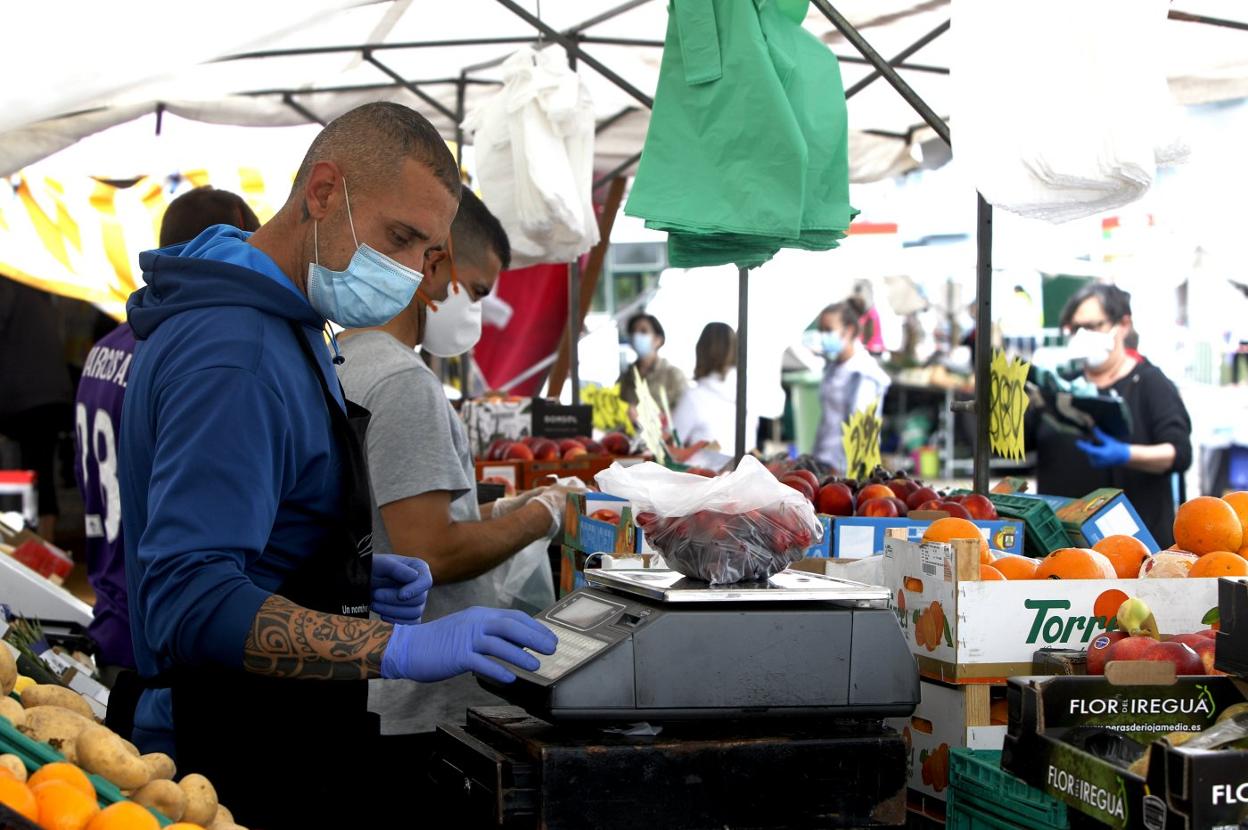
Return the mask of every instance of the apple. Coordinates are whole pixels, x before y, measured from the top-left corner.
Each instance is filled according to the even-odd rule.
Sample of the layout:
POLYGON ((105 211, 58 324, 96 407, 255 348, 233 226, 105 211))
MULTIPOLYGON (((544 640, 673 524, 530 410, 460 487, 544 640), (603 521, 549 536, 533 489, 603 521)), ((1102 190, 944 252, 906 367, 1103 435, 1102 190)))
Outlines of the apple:
POLYGON ((810 501, 814 502, 815 493, 814 489, 803 476, 786 475, 780 479, 781 483, 801 493, 810 501))
POLYGON ((900 498, 892 498, 890 500, 897 509, 899 517, 906 517, 909 511, 905 501, 900 498))
POLYGON ((566 454, 570 449, 577 448, 584 450, 585 448, 584 444, 579 439, 563 439, 557 442, 558 448, 561 454, 566 454))
POLYGON ((505 460, 524 460, 529 461, 534 460, 534 454, 531 448, 527 445, 521 442, 516 442, 509 445, 503 457, 505 460))
POLYGON ((570 460, 574 458, 587 455, 585 448, 581 446, 576 446, 574 447, 569 447, 562 455, 563 460, 570 460))
POLYGON ((634 518, 635 523, 640 527, 645 528, 655 524, 659 521, 659 517, 653 512, 646 511, 637 514, 634 518))
POLYGON ((610 454, 616 456, 626 456, 630 451, 631 445, 629 439, 623 434, 616 432, 612 432, 604 436, 601 442, 603 448, 610 454))
POLYGON ((948 495, 944 497, 944 500, 950 502, 960 504, 967 498, 967 494, 958 494, 954 495, 948 495))
POLYGON ((912 494, 919 489, 919 485, 911 480, 902 478, 895 478, 885 484, 892 490, 896 497, 904 501, 912 494))
POLYGON ((860 505, 868 501, 878 499, 890 499, 895 497, 893 491, 884 484, 874 483, 868 485, 861 490, 858 495, 858 502, 860 505))
POLYGON ((1196 633, 1202 636, 1208 638, 1212 640, 1216 640, 1218 633, 1217 629, 1209 628, 1196 633))
POLYGON ((519 442, 531 448, 533 444, 537 439, 538 440, 536 436, 530 435, 526 435, 521 438, 519 442))
POLYGON ((1126 632, 1120 631, 1109 631, 1103 633, 1095 638, 1087 649, 1087 674, 1092 675, 1103 675, 1105 665, 1111 646, 1128 636, 1126 632))
POLYGON ((931 509, 920 506, 933 501, 939 501, 939 497, 935 490, 929 487, 921 487, 905 498, 910 510, 931 509))
POLYGON ((970 514, 972 518, 982 520, 995 520, 999 518, 998 514, 992 502, 986 496, 979 494, 972 494, 965 497, 961 504, 970 514))
POLYGON ((506 453, 512 442, 507 439, 499 439, 491 443, 486 455, 486 459, 493 461, 502 460, 506 457, 506 453))
POLYGON ((883 518, 896 518, 899 514, 893 498, 877 498, 859 503, 857 514, 859 516, 883 518))
POLYGON ((839 482, 830 482, 821 487, 817 495, 816 508, 819 513, 836 516, 850 516, 854 514, 855 504, 853 493, 847 485, 839 482))
POLYGON ((1186 633, 1184 634, 1174 635, 1168 638, 1168 641, 1181 643, 1195 649, 1197 645, 1209 639, 1200 634, 1196 633, 1186 633))
POLYGON ((1216 645, 1215 641, 1207 638, 1202 638, 1202 642, 1193 645, 1189 645, 1196 653, 1201 661, 1203 669, 1202 673, 1209 675, 1221 675, 1225 673, 1215 668, 1216 656, 1216 645))
POLYGON ((581 441, 588 454, 601 455, 606 453, 602 445, 598 442, 591 439, 581 441))
POLYGON ((817 492, 820 486, 817 478, 813 473, 808 470, 802 469, 795 469, 781 476, 784 477, 795 476, 804 479, 810 486, 812 490, 817 492))
POLYGON ((956 517, 971 520, 972 516, 968 510, 963 505, 959 503, 946 500, 939 503, 939 506, 935 509, 947 512, 952 517, 956 517))
POLYGON ((1137 635, 1126 637, 1110 645, 1108 652, 1105 658, 1105 662, 1126 661, 1143 659, 1144 653, 1159 643, 1150 637, 1137 635))
POLYGON ((1172 641, 1170 642, 1158 642, 1146 650, 1141 657, 1145 660, 1164 661, 1172 662, 1176 669, 1176 674, 1183 675, 1197 675, 1205 673, 1204 665, 1201 659, 1191 647, 1182 643, 1172 641))
POLYGON ((590 514, 589 518, 599 521, 606 522, 617 526, 620 520, 620 516, 616 511, 608 509, 599 509, 590 514))
POLYGON ((538 438, 531 443, 529 447, 532 451, 535 460, 544 461, 558 460, 560 456, 559 446, 553 441, 543 438, 538 438))

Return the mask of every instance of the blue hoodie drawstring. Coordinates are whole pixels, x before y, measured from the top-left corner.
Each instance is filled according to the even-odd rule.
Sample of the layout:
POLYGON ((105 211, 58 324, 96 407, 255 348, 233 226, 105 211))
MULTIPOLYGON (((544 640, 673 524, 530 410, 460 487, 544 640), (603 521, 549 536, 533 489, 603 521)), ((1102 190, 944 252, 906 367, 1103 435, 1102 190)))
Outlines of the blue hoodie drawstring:
POLYGON ((327 333, 335 355, 332 359, 333 365, 341 365, 345 363, 345 358, 341 355, 336 335, 326 320, 324 331, 327 333))

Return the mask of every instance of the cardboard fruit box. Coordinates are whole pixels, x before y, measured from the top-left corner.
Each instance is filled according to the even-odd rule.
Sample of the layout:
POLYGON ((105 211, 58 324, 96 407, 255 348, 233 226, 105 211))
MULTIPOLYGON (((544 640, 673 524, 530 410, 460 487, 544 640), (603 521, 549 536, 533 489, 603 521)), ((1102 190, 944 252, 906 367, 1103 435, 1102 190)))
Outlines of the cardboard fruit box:
POLYGON ((1009 683, 1009 724, 1001 767, 1104 825, 1122 830, 1207 830, 1224 827, 1237 828, 1248 813, 1248 752, 1233 750, 1188 750, 1155 741, 1174 731, 1200 731, 1215 724, 1219 715, 1232 705, 1245 702, 1245 687, 1229 677, 1173 677, 1172 667, 1158 663, 1114 663, 1106 677, 1018 678, 1009 683), (1147 776, 1139 775, 1080 746, 1080 734, 1090 728, 1110 730, 1149 748, 1147 776))
MULTIPOLYGON (((949 514, 941 512, 932 512, 917 518, 832 517, 819 516, 826 520, 824 540, 819 547, 827 549, 830 553, 817 554, 813 552, 807 556, 830 555, 835 558, 861 558, 880 554, 884 549, 885 538, 892 530, 903 529, 909 541, 918 542, 932 522, 949 514)), ((1025 529, 1021 521, 1010 519, 973 520, 993 549, 1018 554, 1023 554, 1025 529)))
POLYGON ((1217 604, 1217 579, 1048 580, 978 581, 979 545, 973 540, 956 540, 951 544, 917 543, 891 537, 886 540, 883 565, 884 584, 892 590, 891 602, 923 676, 952 683, 990 683, 1031 673, 1034 652, 1043 648, 1086 648, 1097 633, 1116 628, 1115 611, 1128 597, 1140 597, 1150 606, 1163 633, 1184 633, 1204 629, 1206 616, 1217 604))
POLYGON ((634 524, 631 506, 627 500, 601 493, 572 493, 567 496, 563 544, 570 549, 588 554, 599 553, 639 554, 642 550, 643 531, 634 524), (608 520, 608 513, 614 517, 615 521, 608 520))
POLYGON ((1004 723, 993 724, 992 701, 994 695, 1004 703, 1004 687, 948 685, 924 679, 920 684, 921 700, 911 717, 886 719, 886 724, 901 734, 908 753, 908 788, 940 801, 946 801, 949 786, 950 750, 957 748, 1001 751, 1007 727, 1004 723))

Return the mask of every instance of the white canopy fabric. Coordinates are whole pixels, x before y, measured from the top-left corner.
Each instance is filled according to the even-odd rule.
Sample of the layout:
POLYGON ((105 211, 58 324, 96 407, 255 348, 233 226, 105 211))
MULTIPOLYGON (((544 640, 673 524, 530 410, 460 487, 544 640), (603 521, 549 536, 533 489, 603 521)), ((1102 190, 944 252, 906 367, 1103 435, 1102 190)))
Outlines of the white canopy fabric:
MULTIPOLYGON (((208 13, 189 15, 185 4, 143 0, 120 0, 110 3, 26 3, 8 12, 10 37, 0 55, 0 70, 6 80, 5 107, 0 110, 0 173, 11 173, 93 133, 158 109, 206 122, 252 126, 284 126, 328 120, 367 100, 397 100, 425 113, 449 140, 456 137, 456 118, 496 87, 501 59, 536 35, 534 27, 497 0, 458 0, 453 4, 413 3, 409 0, 284 0, 260 3, 222 0, 208 13)), ((667 21, 666 3, 650 0, 514 0, 559 32, 579 27, 581 47, 645 96, 654 95, 667 21)), ((1164 65, 1179 103, 1199 103, 1248 96, 1248 32, 1171 19, 1164 65)), ((854 181, 870 181, 903 172, 917 164, 911 141, 924 138, 919 117, 885 81, 878 80, 850 100, 851 170, 854 181)), ((950 19, 949 0, 834 0, 833 4, 886 59, 894 56, 950 19)), ((600 126, 596 145, 597 170, 606 172, 641 151, 649 116, 644 104, 582 61, 577 67, 590 85, 600 126)), ((937 38, 907 58, 899 72, 939 115, 948 116, 948 36, 937 38)), ((847 90, 873 71, 813 4, 805 24, 840 56, 847 90)), ((1181 0, 1183 12, 1248 22, 1243 0, 1181 0)), ((1062 61, 1062 43, 1053 43, 1053 61, 1062 61)))

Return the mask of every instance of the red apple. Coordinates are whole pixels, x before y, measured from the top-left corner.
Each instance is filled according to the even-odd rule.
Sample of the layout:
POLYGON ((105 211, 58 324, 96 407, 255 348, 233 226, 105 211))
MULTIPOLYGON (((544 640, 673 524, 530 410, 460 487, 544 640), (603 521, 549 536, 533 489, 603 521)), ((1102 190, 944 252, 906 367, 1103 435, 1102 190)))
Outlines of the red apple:
POLYGON ((714 471, 703 467, 691 467, 686 472, 708 478, 715 478, 718 474, 714 471))
POLYGON ((532 442, 529 446, 533 453, 535 460, 544 461, 558 460, 560 456, 559 446, 553 441, 543 438, 538 438, 532 442))
POLYGON ((504 459, 513 460, 534 460, 534 454, 528 445, 518 442, 514 442, 508 447, 504 455, 504 459))
POLYGON ((900 498, 892 498, 890 500, 897 509, 899 517, 906 517, 909 511, 906 502, 900 498))
POLYGON ((942 506, 946 503, 938 499, 933 499, 924 502, 916 507, 911 508, 912 511, 940 511, 944 509, 942 506))
POLYGON ((585 448, 584 443, 577 439, 563 439, 557 442, 560 454, 566 454, 570 449, 577 448, 584 450, 585 448))
POLYGON ((1205 673, 1204 665, 1201 659, 1191 647, 1182 643, 1172 641, 1157 643, 1145 651, 1142 659, 1149 660, 1172 662, 1176 668, 1176 674, 1183 675, 1197 675, 1205 673))
POLYGON ((1111 646, 1128 636, 1124 631, 1109 631, 1103 633, 1095 638, 1087 649, 1087 674, 1092 675, 1103 675, 1105 665, 1111 646))
POLYGON ((883 484, 868 484, 858 493, 858 501, 859 505, 871 500, 878 499, 889 499, 894 498, 894 493, 890 488, 883 484))
POLYGON ((1195 649, 1197 645, 1209 639, 1200 634, 1196 633, 1186 633, 1184 634, 1174 635, 1168 638, 1168 641, 1173 642, 1181 643, 1195 649))
POLYGON ((486 460, 496 461, 504 458, 506 453, 512 442, 507 439, 498 439, 490 444, 486 454, 486 460))
POLYGON ((906 497, 907 504, 910 510, 923 509, 929 509, 921 506, 930 501, 938 501, 939 497, 935 490, 929 487, 921 487, 906 497))
POLYGON ((606 434, 600 443, 607 453, 617 456, 623 456, 628 454, 630 450, 630 441, 625 435, 616 432, 606 434))
POLYGON ((571 447, 564 451, 562 455, 563 460, 570 460, 574 458, 587 455, 585 448, 580 446, 574 446, 576 447, 571 447))
POLYGON ((1196 633, 1212 640, 1216 640, 1218 632, 1217 629, 1209 628, 1196 633))
POLYGON ((616 511, 608 509, 599 509, 590 514, 589 518, 596 520, 618 525, 620 520, 620 516, 616 511))
POLYGON ((785 474, 781 477, 786 477, 795 476, 804 479, 810 486, 813 491, 817 492, 819 488, 818 480, 814 473, 804 469, 795 469, 785 474))
POLYGON ((519 442, 531 448, 532 448, 533 443, 539 439, 535 436, 531 435, 526 435, 521 438, 519 442))
POLYGON ((818 492, 816 503, 817 512, 824 514, 836 516, 850 516, 854 514, 855 502, 853 494, 849 487, 842 483, 832 482, 824 485, 818 492))
POLYGON ((936 509, 945 511, 952 517, 956 517, 969 520, 973 519, 970 513, 962 504, 945 500, 936 509))
POLYGON ((857 514, 859 516, 883 518, 893 518, 898 517, 898 510, 892 498, 878 498, 876 499, 871 499, 865 502, 859 502, 857 514))
POLYGON ((914 481, 907 479, 894 478, 894 479, 886 483, 898 499, 905 500, 920 488, 914 481))
POLYGON ((957 494, 953 495, 948 495, 942 498, 943 500, 954 503, 961 504, 967 498, 967 494, 957 494))
POLYGON ((1111 644, 1106 655, 1105 662, 1138 660, 1143 659, 1143 655, 1150 649, 1159 644, 1158 641, 1146 636, 1130 636, 1111 644))
POLYGON ((786 475, 780 479, 781 483, 801 493, 809 500, 813 502, 815 495, 815 491, 803 476, 786 475))
POLYGON ((999 518, 998 514, 993 504, 986 496, 978 494, 970 494, 961 503, 967 510, 970 514, 972 518, 982 520, 995 520, 999 518))
POLYGON ((1215 668, 1216 656, 1216 645, 1215 641, 1207 638, 1202 638, 1203 642, 1190 646, 1196 653, 1200 659, 1203 667, 1202 673, 1209 675, 1220 675, 1225 673, 1215 668))

